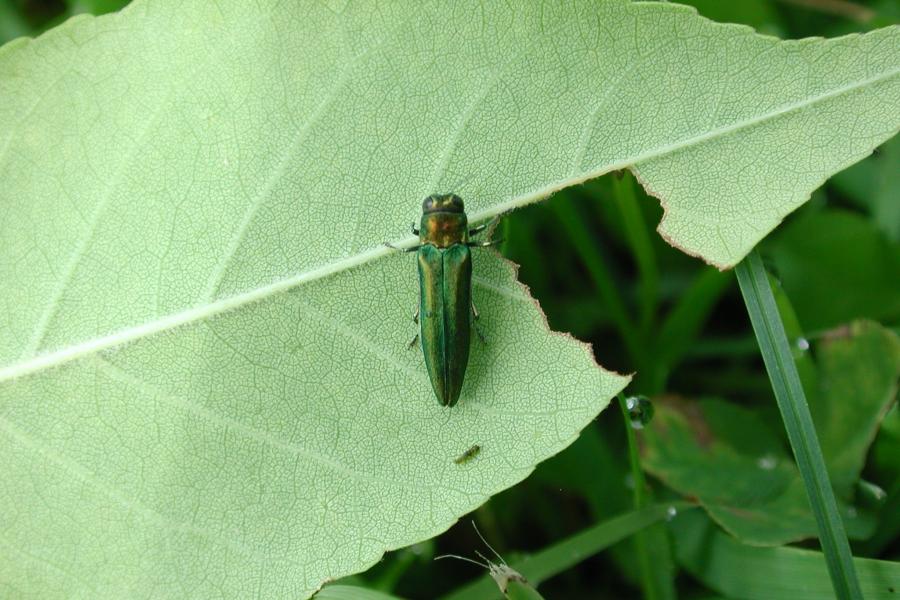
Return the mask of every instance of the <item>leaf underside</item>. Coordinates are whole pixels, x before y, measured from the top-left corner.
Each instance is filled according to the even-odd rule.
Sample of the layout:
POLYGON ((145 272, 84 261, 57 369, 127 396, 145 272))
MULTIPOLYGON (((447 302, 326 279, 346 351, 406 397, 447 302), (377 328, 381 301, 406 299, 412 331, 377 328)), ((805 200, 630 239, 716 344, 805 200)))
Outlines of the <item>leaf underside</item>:
POLYGON ((127 597, 150 590, 161 596, 303 597, 325 580, 366 568, 384 551, 435 535, 491 495, 523 479, 538 462, 564 448, 628 380, 597 368, 585 346, 550 331, 508 264, 489 252, 477 253, 475 295, 487 344, 475 342, 460 404, 450 411, 436 405, 418 352, 406 350, 417 289, 414 263, 381 247, 383 239, 412 245, 407 228, 427 192, 458 190, 475 222, 542 198, 552 191, 618 168, 632 168, 668 208, 659 231, 678 246, 722 267, 733 264, 831 173, 863 157, 898 129, 898 28, 832 40, 776 41, 741 27, 716 25, 679 6, 615 1, 558 6, 414 2, 188 3, 138 0, 117 16, 74 19, 36 40, 19 40, 0 49, 0 288, 0 455, 4 456, 0 581, 22 597, 127 597), (476 443, 483 448, 477 459, 460 467, 452 459, 476 443))

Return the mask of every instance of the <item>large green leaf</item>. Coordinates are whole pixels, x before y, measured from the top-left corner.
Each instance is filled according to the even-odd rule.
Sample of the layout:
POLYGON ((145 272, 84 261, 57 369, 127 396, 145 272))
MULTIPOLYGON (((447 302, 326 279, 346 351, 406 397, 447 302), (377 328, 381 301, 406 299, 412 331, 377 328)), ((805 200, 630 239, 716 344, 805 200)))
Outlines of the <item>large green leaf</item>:
MULTIPOLYGON (((756 414, 746 408, 716 400, 693 402, 659 402, 656 417, 643 436, 644 466, 674 489, 699 501, 715 520, 740 539, 751 544, 778 545, 815 535, 817 529, 797 468, 782 443, 756 414)), ((830 333, 816 347, 818 379, 815 394, 810 397, 810 406, 833 487, 842 503, 844 523, 853 537, 865 537, 871 534, 872 519, 848 505, 869 447, 889 406, 895 399, 900 368, 900 342, 896 334, 872 322, 858 322, 830 333)))
MULTIPOLYGON (((855 213, 843 210, 828 209, 800 215, 773 236, 767 246, 775 265, 776 273, 808 332, 837 326, 854 319, 867 318, 891 323, 900 317, 900 244, 890 242, 874 223, 855 213)), ((893 186, 892 206, 900 206, 897 196, 900 186, 893 186)), ((900 161, 896 161, 895 171, 900 173, 900 161)))
MULTIPOLYGON (((715 530, 714 525, 697 510, 679 515, 671 524, 675 539, 676 554, 679 564, 707 586, 735 600, 817 600, 835 597, 824 555, 820 552, 789 547, 763 548, 744 545, 730 536, 715 530)), ((900 587, 900 566, 899 562, 854 558, 853 562, 864 597, 868 600, 895 600, 897 591, 900 587)))
POLYGON ((661 231, 682 248, 720 265, 731 265, 829 174, 859 159, 896 130, 900 84, 897 28, 834 40, 776 41, 741 27, 716 25, 674 5, 583 2, 564 5, 394 2, 211 3, 139 0, 119 15, 75 19, 35 41, 19 40, 0 49, 0 298, 6 317, 0 333, 0 440, 3 466, 0 580, 18 596, 222 596, 303 597, 329 578, 364 569, 385 550, 431 536, 565 446, 626 381, 596 368, 584 346, 548 330, 510 267, 488 252, 478 255, 476 293, 488 344, 475 346, 463 400, 452 412, 436 406, 417 352, 405 350, 416 289, 413 263, 380 246, 386 238, 412 245, 407 226, 425 193, 458 188, 478 221, 606 171, 630 166, 668 205, 661 231), (451 460, 475 442, 484 448, 477 460, 460 467, 451 460))

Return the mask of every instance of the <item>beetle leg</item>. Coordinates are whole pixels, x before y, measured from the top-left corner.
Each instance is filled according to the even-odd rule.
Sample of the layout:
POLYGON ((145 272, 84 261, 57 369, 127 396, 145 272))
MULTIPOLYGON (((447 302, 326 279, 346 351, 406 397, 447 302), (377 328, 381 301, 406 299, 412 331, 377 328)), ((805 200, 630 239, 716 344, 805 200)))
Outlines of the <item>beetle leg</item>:
POLYGON ((489 241, 483 242, 469 242, 467 245, 470 247, 487 247, 497 245, 505 241, 501 238, 497 238, 489 241))
POLYGON ((412 222, 411 225, 411 230, 414 235, 418 236, 420 233, 419 229, 416 228, 415 223, 416 222, 412 222))
POLYGON ((469 230, 469 235, 472 236, 476 235, 480 233, 486 229, 490 223, 487 223, 480 225, 473 228, 469 230))
MULTIPOLYGON (((409 343, 407 348, 413 348, 416 344, 420 335, 417 333, 409 343)), ((413 318, 414 323, 418 324, 420 311, 418 305, 414 313, 413 318)))
POLYGON ((498 215, 486 223, 477 226, 469 230, 469 235, 472 236, 476 235, 489 228, 493 226, 500 221, 501 217, 502 216, 498 215))
POLYGON ((406 253, 417 251, 422 245, 418 245, 410 248, 403 248, 397 247, 388 242, 383 242, 383 245, 389 248, 406 253))
POLYGON ((480 318, 480 316, 473 302, 472 302, 471 306, 473 317, 473 321, 472 325, 477 335, 482 343, 486 343, 486 339, 478 327, 477 322, 480 318))

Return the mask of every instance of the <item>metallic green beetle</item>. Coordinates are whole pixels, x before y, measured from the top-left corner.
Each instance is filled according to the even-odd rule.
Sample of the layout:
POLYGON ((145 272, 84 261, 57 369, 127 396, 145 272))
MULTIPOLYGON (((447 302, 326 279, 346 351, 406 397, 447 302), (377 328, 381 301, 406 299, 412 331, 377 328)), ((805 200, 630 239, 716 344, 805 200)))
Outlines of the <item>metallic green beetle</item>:
POLYGON ((434 194, 424 199, 419 229, 413 222, 412 232, 419 237, 421 244, 403 251, 417 253, 420 290, 419 304, 413 320, 420 325, 420 334, 427 370, 436 396, 441 405, 453 407, 459 398, 467 365, 473 319, 478 319, 471 292, 472 266, 470 247, 481 247, 496 244, 499 240, 488 242, 470 242, 470 237, 485 229, 487 224, 469 230, 462 199, 454 194, 434 194))

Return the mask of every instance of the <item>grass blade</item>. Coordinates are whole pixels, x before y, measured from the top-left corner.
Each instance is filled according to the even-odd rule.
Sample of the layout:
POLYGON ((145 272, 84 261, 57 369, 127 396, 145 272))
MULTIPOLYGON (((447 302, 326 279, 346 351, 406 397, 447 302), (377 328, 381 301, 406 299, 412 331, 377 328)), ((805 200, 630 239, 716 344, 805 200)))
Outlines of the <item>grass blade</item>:
MULTIPOLYGON (((651 525, 667 518, 673 508, 678 512, 694 507, 685 501, 676 503, 656 504, 615 517, 586 529, 529 557, 513 562, 510 566, 527 578, 530 583, 535 586, 555 575, 564 571, 618 542, 651 525)), ((474 582, 462 587, 445 596, 442 600, 485 600, 502 598, 497 585, 487 574, 474 582)))
POLYGON ((731 280, 730 275, 711 268, 706 268, 699 273, 666 316, 660 328, 655 345, 657 349, 651 375, 641 380, 648 385, 643 391, 649 394, 661 393, 664 389, 668 376, 692 348, 697 337, 731 280))
POLYGON ((762 260, 754 249, 735 269, 738 280, 787 432, 818 527, 820 540, 836 596, 840 599, 863 599, 843 525, 838 514, 836 502, 802 386, 762 260))
POLYGON ((314 596, 314 600, 403 600, 402 598, 388 594, 379 591, 357 586, 337 584, 326 586, 314 596))
POLYGON ((598 296, 616 328, 634 365, 639 366, 642 350, 641 344, 636 333, 637 329, 623 301, 615 279, 604 256, 602 247, 591 233, 572 201, 557 201, 552 204, 560 221, 568 233, 573 245, 581 258, 596 289, 598 296))
POLYGON ((653 328, 659 297, 659 271, 649 229, 636 196, 633 175, 629 172, 624 172, 621 177, 612 177, 613 196, 621 214, 624 232, 638 267, 639 279, 638 295, 640 307, 640 326, 642 335, 646 336, 653 328))

